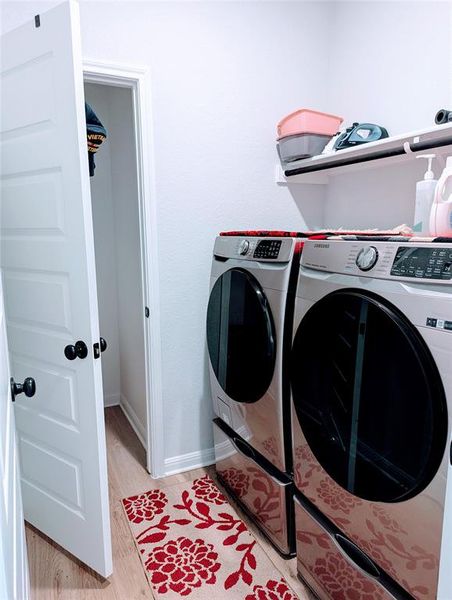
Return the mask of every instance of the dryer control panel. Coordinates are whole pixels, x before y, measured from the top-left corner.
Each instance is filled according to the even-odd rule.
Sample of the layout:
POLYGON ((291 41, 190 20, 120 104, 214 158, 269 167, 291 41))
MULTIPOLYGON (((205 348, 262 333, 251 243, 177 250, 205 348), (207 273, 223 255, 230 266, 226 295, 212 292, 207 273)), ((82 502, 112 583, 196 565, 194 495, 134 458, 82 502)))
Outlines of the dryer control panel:
POLYGON ((443 248, 410 247, 398 247, 391 269, 391 276, 420 278, 440 280, 452 280, 452 249, 447 247, 443 248))
POLYGON ((281 246, 281 240, 260 240, 257 245, 253 255, 254 258, 277 259, 278 257, 281 246))
POLYGON ((266 263, 290 263, 294 255, 295 250, 300 246, 301 240, 290 237, 265 237, 243 236, 217 236, 214 248, 214 256, 221 259, 228 259, 252 261, 266 263))

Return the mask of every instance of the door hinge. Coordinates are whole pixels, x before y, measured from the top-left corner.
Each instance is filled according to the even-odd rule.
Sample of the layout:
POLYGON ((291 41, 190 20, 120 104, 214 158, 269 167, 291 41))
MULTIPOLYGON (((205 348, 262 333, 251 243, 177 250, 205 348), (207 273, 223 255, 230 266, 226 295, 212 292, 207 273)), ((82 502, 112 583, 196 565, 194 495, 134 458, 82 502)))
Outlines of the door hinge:
POLYGON ((148 308, 146 305, 145 310, 145 317, 148 318, 149 318, 150 314, 149 306, 148 308))
POLYGON ((38 14, 39 15, 35 15, 34 20, 36 29, 37 28, 41 26, 40 18, 40 15, 38 14))

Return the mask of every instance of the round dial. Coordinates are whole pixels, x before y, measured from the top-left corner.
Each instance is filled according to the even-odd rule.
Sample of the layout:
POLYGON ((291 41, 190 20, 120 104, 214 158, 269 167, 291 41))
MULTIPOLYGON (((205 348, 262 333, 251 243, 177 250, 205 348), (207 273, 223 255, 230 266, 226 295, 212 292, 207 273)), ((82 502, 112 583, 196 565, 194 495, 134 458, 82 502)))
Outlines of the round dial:
POLYGON ((373 246, 369 246, 361 249, 358 254, 356 260, 356 264, 361 271, 367 271, 373 268, 376 263, 378 259, 378 253, 377 249, 373 246))
POLYGON ((242 240, 239 245, 238 252, 241 255, 245 255, 248 253, 250 245, 249 241, 245 239, 246 240, 242 240))

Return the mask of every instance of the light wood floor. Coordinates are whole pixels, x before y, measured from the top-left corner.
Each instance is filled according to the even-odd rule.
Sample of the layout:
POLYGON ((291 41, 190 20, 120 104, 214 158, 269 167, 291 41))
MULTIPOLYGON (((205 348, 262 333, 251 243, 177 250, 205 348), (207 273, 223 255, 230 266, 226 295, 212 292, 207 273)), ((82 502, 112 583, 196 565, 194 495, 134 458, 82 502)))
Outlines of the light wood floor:
MULTIPOLYGON (((133 600, 152 599, 153 595, 147 581, 125 516, 121 506, 121 498, 156 487, 165 487, 191 480, 207 472, 214 477, 213 468, 201 469, 155 481, 151 479, 145 468, 145 453, 139 441, 119 407, 106 409, 106 428, 113 555, 113 574, 107 581, 101 578, 88 568, 77 561, 47 538, 30 526, 26 526, 31 589, 31 600, 133 600)), ((247 523, 268 555, 302 600, 309 597, 304 587, 296 577, 296 560, 283 560, 235 505, 240 515, 247 523)))

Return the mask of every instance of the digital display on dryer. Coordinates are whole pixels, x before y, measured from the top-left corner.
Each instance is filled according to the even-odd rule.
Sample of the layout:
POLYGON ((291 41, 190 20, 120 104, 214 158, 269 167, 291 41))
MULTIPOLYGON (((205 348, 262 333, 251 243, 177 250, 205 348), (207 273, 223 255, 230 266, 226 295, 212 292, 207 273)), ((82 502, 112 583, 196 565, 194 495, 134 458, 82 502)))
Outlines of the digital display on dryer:
POLYGON ((273 259, 277 259, 278 257, 281 246, 281 240, 261 240, 258 244, 254 252, 253 257, 256 258, 273 259))
POLYGON ((391 269, 391 276, 408 277, 441 280, 452 280, 452 248, 417 248, 399 247, 391 269))

